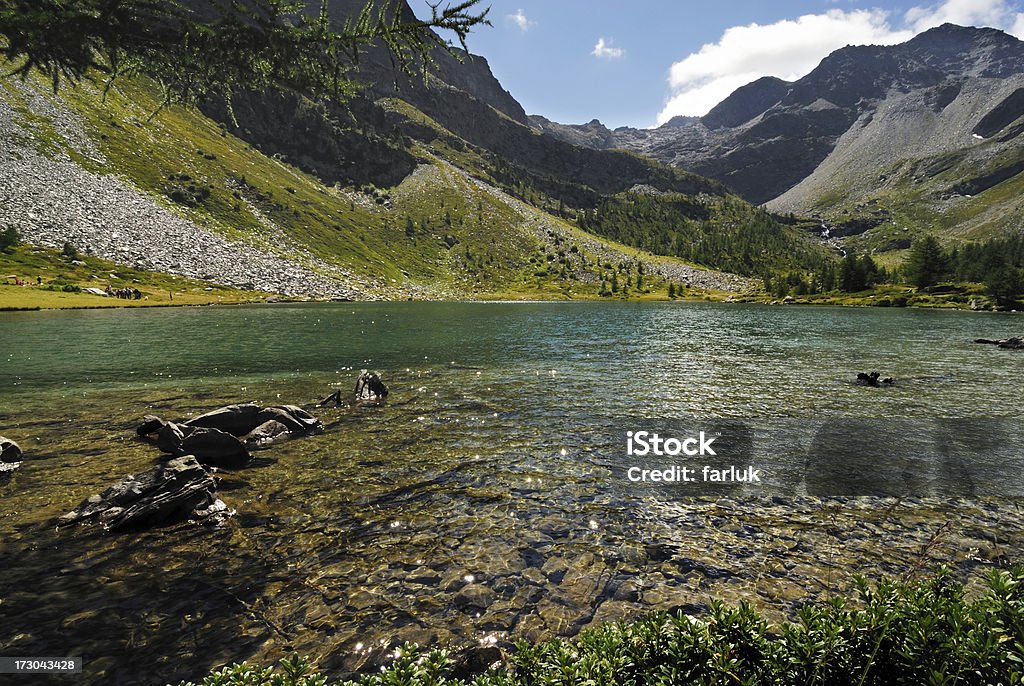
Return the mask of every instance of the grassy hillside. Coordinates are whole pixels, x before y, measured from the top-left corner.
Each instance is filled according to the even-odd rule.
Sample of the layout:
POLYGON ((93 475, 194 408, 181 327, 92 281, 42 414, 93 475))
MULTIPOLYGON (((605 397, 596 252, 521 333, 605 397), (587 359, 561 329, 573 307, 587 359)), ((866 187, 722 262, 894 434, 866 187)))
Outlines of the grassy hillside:
MULTIPOLYGON (((154 84, 139 80, 121 80, 105 97, 98 86, 87 82, 53 95, 40 83, 0 82, 0 96, 20 131, 5 133, 14 156, 69 160, 94 176, 115 175, 143 193, 152 203, 229 243, 247 244, 327 278, 344 277, 361 297, 390 298, 541 297, 643 297, 666 292, 669 282, 689 283, 696 292, 743 289, 754 283, 709 272, 718 267, 755 275, 747 253, 742 264, 735 257, 749 233, 758 237, 758 259, 767 269, 784 256, 813 254, 820 260, 822 252, 793 230, 775 223, 716 184, 627 154, 613 159, 629 172, 618 184, 648 180, 679 190, 668 193, 638 185, 647 202, 675 211, 684 205, 700 213, 697 224, 661 211, 601 223, 598 237, 580 230, 593 228, 586 212, 622 203, 634 192, 608 195, 572 177, 530 168, 467 142, 407 102, 385 98, 374 104, 401 134, 399 142, 416 161, 415 169, 394 187, 328 185, 277 156, 271 156, 197 111, 161 106, 154 84), (633 287, 610 292, 613 279, 633 287)), ((33 226, 22 216, 0 210, 0 225, 15 225, 28 243, 38 242, 33 226)), ((112 221, 98 208, 86 232, 110 233, 112 221)), ((610 169, 587 172, 602 185, 611 184, 610 169)), ((551 169, 575 163, 572 149, 566 159, 545 161, 551 169)), ((79 274, 85 286, 95 274, 79 274)), ((123 262, 116 254, 95 255, 123 262)), ((132 243, 130 226, 123 238, 132 243)))

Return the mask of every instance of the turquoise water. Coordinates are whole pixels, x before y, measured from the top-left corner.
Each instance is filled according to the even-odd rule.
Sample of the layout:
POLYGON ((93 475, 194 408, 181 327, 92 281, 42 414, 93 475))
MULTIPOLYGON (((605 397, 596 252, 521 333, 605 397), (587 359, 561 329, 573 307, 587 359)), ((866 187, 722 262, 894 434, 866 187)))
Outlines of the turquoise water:
POLYGON ((373 367, 394 378, 407 370, 464 371, 461 367, 480 367, 481 374, 446 374, 470 392, 512 402, 523 396, 532 405, 584 408, 613 415, 663 413, 721 417, 853 415, 860 416, 1020 416, 1015 386, 1024 356, 970 343, 976 337, 994 338, 1020 334, 1020 319, 1016 316, 911 310, 736 306, 711 304, 549 303, 389 303, 24 313, 0 313, 0 407, 45 407, 58 398, 86 397, 107 391, 218 389, 253 394, 299 390, 305 396, 317 396, 331 383, 350 379, 352 368, 373 367), (876 370, 904 381, 896 392, 867 394, 847 383, 858 371, 876 370))
MULTIPOLYGON (((367 669, 402 640, 439 645, 572 634, 588 624, 652 608, 701 606, 710 594, 755 599, 782 612, 794 598, 818 593, 828 528, 813 525, 820 505, 804 498, 825 477, 791 479, 815 452, 829 452, 844 433, 870 434, 872 469, 894 471, 913 496, 940 492, 958 481, 953 457, 908 482, 889 439, 916 455, 922 425, 951 444, 1011 437, 1022 414, 1019 388, 1024 354, 970 342, 1022 334, 1017 316, 911 310, 743 306, 694 303, 342 303, 268 306, 0 314, 0 433, 20 442, 29 459, 1 490, 0 655, 85 655, 87 683, 158 683, 199 676, 205 669, 235 659, 271 660, 295 649, 311 655, 332 675, 367 669), (233 402, 310 404, 339 388, 348 392, 361 368, 378 369, 393 392, 383 408, 319 408, 327 433, 274 446, 245 471, 221 473, 221 496, 238 514, 217 530, 181 526, 115 536, 53 530, 52 520, 126 475, 154 465, 156 451, 132 439, 144 413, 179 419, 233 402), (700 427, 783 427, 802 442, 799 450, 774 452, 773 500, 692 502, 702 491, 628 482, 620 442, 629 418, 693 417, 700 427), (851 383, 858 370, 897 377, 893 389, 866 389, 851 383)), ((974 528, 946 552, 963 557, 989 527, 1012 540, 1020 518, 978 501, 953 505, 917 502, 897 525, 873 503, 846 503, 828 515, 856 530, 833 557, 852 569, 901 569, 953 509, 974 528)), ((976 469, 965 495, 996 493, 1009 479, 998 463, 976 469)), ((995 439, 1001 448, 1020 454, 1020 443, 995 439)), ((757 488, 729 492, 758 498, 757 488)))

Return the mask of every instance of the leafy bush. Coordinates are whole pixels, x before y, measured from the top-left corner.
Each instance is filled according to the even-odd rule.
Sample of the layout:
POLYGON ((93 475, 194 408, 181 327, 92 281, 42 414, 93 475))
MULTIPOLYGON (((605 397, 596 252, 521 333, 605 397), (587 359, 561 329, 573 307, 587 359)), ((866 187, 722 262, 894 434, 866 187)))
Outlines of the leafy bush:
MULTIPOLYGON (((633 623, 614 623, 581 633, 575 641, 550 640, 534 646, 520 642, 506 667, 477 676, 472 686, 533 686, 677 684, 743 684, 749 686, 787 686, 793 684, 877 686, 904 684, 975 686, 1024 684, 1024 566, 991 573, 984 595, 967 602, 963 587, 944 569, 928 580, 911 584, 884 579, 872 587, 863 579, 858 579, 855 600, 839 599, 800 609, 798 622, 771 625, 746 603, 734 608, 712 601, 708 616, 700 619, 657 612, 633 623)), ((390 668, 346 683, 342 686, 456 686, 464 682, 447 677, 447 653, 437 650, 425 653, 406 645, 390 668)), ((255 668, 242 662, 207 676, 201 686, 323 686, 324 678, 309 674, 309 665, 297 657, 280 663, 281 670, 255 668)))

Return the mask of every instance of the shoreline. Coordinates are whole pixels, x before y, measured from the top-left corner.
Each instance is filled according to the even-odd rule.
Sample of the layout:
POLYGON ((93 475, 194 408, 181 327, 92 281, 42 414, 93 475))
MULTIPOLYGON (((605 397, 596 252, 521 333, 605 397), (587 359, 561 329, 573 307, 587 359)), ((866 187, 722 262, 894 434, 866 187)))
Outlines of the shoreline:
MULTIPOLYGON (((879 303, 873 304, 860 301, 850 302, 820 301, 806 299, 783 302, 770 297, 743 296, 715 293, 689 297, 647 297, 609 298, 598 296, 544 298, 535 293, 523 293, 521 298, 509 297, 509 293, 496 293, 494 297, 446 298, 414 298, 410 297, 378 298, 364 300, 331 298, 324 299, 274 295, 234 301, 165 302, 129 301, 133 304, 96 302, 87 304, 47 305, 4 305, 3 290, 0 290, 0 312, 23 312, 192 307, 255 305, 350 303, 373 302, 518 303, 595 302, 618 303, 714 303, 730 305, 761 305, 770 307, 799 306, 807 307, 936 310, 998 314, 1021 314, 1021 310, 971 307, 970 303, 953 303, 947 301, 929 304, 910 304, 899 306, 879 303)), ((80 294, 65 294, 73 297, 80 294)))

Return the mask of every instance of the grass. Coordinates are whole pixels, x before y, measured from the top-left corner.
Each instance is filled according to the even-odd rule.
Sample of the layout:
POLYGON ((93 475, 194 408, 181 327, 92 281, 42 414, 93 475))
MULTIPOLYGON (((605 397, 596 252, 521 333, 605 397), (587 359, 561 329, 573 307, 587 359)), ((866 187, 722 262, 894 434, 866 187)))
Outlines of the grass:
POLYGON ((135 269, 86 255, 78 255, 73 259, 55 250, 21 243, 10 251, 0 251, 0 277, 5 277, 0 284, 0 310, 25 309, 124 307, 254 302, 266 299, 271 294, 235 289, 177 276, 135 269), (88 287, 104 289, 109 285, 112 289, 135 288, 142 292, 144 300, 129 300, 93 295, 78 291, 88 287), (17 287, 9 276, 14 276, 30 285, 17 287))
MULTIPOLYGON (((638 621, 609 624, 582 633, 572 641, 553 639, 534 645, 521 642, 501 666, 468 678, 455 676, 449 654, 442 650, 423 651, 410 644, 397 651, 394 662, 379 672, 342 683, 346 686, 614 686, 696 684, 742 684, 746 686, 789 686, 793 684, 852 686, 883 686, 902 684, 949 686, 1020 685, 1024 680, 1024 567, 993 571, 981 596, 968 600, 963 585, 942 569, 926 580, 911 582, 883 578, 873 585, 859 578, 854 599, 837 598, 800 608, 798 622, 770 624, 746 603, 732 608, 713 600, 707 616, 696 618, 681 614, 654 613, 638 621)), ((283 660, 276 668, 263 668, 241 663, 213 672, 201 682, 203 686, 322 686, 328 682, 299 656, 283 660)))
MULTIPOLYGON (((80 116, 106 162, 79 154, 53 128, 46 117, 31 114, 22 93, 7 81, 2 94, 29 123, 35 147, 47 154, 62 152, 95 173, 120 174, 166 207, 231 239, 243 239, 321 271, 313 257, 347 271, 370 294, 404 299, 409 293, 453 299, 508 296, 522 298, 596 297, 601 281, 585 263, 549 269, 551 261, 564 261, 525 221, 553 221, 577 236, 576 242, 595 241, 627 259, 656 259, 631 249, 585 235, 566 223, 531 207, 524 212, 500 193, 479 188, 473 179, 487 179, 493 163, 407 103, 395 100, 384 104, 396 114, 438 133, 429 144, 413 143, 413 151, 424 164, 394 189, 326 187, 320 180, 258 150, 195 111, 172 107, 160 110, 155 87, 143 81, 125 79, 103 100, 95 84, 61 91, 59 99, 35 83, 39 96, 69 107, 80 116)), ((35 306, 29 302, 23 298, 14 306, 35 306)), ((11 265, 7 273, 17 273, 20 265, 11 265)))

